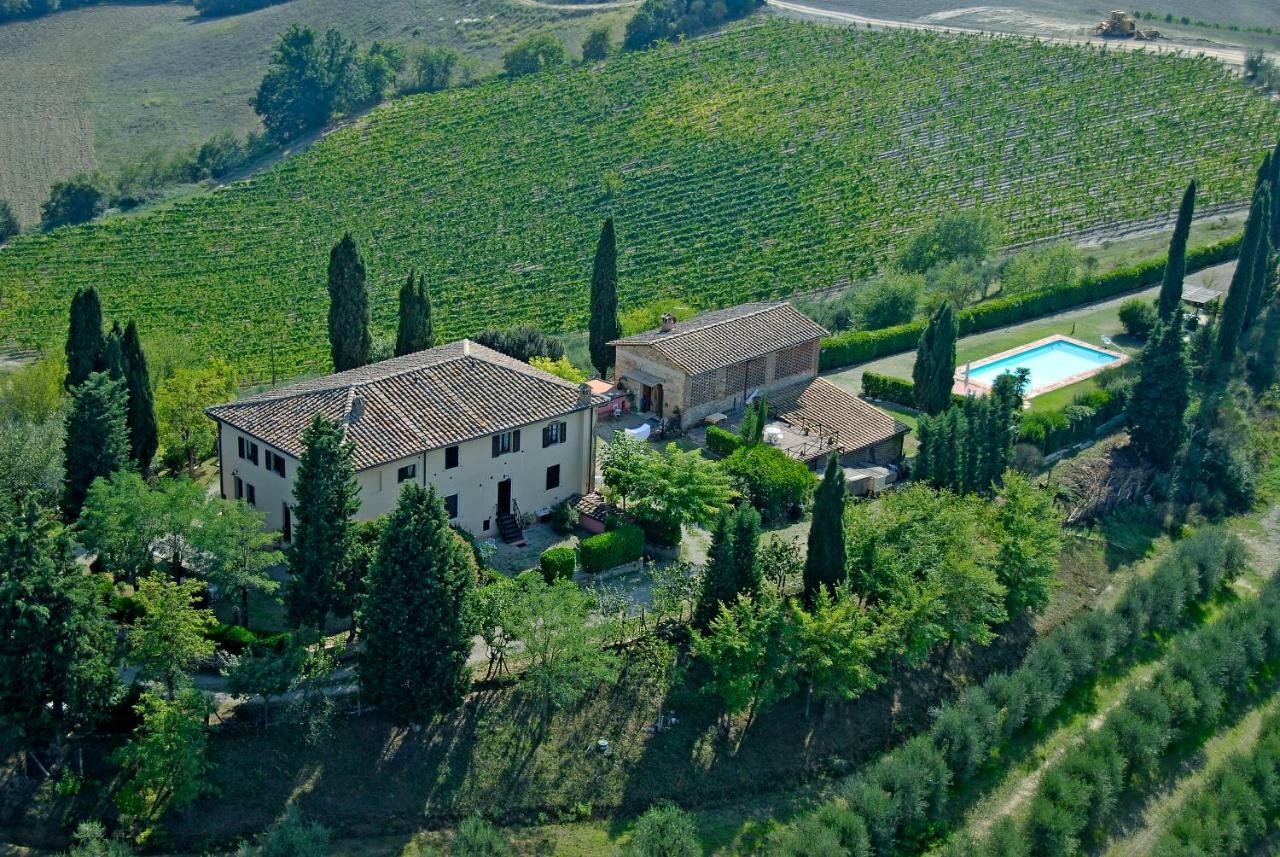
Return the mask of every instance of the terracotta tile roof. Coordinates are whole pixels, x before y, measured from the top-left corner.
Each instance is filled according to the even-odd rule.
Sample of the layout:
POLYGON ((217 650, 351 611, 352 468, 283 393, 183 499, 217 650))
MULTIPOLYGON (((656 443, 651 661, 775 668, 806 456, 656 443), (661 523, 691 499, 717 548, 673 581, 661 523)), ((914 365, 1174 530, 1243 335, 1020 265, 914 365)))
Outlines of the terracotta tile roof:
POLYGON ((811 425, 820 431, 835 432, 841 453, 849 453, 878 443, 909 431, 909 427, 885 412, 823 378, 816 378, 806 383, 800 383, 768 392, 769 414, 800 429, 811 425))
POLYGON ((691 374, 708 372, 826 336, 828 331, 798 311, 789 302, 763 302, 745 304, 700 315, 686 321, 678 321, 671 331, 653 330, 616 340, 614 346, 650 346, 673 363, 691 374))
MULTIPOLYGON (((345 422, 347 438, 355 444, 355 467, 363 469, 590 407, 597 399, 583 397, 578 386, 466 339, 418 353, 260 393, 238 401, 209 408, 206 413, 297 458, 302 453, 300 435, 316 413, 345 422)), ((534 444, 537 438, 525 438, 525 444, 534 444)))

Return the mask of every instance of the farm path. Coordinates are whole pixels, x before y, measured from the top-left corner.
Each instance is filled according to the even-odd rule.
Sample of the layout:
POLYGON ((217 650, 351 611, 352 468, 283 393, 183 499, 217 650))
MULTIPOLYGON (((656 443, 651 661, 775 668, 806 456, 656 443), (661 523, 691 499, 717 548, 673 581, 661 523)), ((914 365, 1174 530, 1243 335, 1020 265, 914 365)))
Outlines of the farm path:
MULTIPOLYGON (((765 0, 766 4, 772 8, 796 14, 825 18, 850 24, 881 28, 901 28, 944 33, 951 32, 991 35, 1021 35, 1016 33, 951 24, 942 24, 923 21, 905 21, 870 17, 854 13, 842 12, 784 0, 765 0)), ((1237 49, 1217 47, 1196 47, 1175 43, 1163 44, 1156 42, 1133 42, 1095 39, 1081 36, 1059 35, 1037 35, 1037 39, 1048 43, 1078 45, 1092 44, 1128 50, 1151 50, 1159 52, 1185 52, 1193 55, 1199 53, 1219 60, 1233 67, 1243 67, 1246 52, 1243 48, 1237 49)))

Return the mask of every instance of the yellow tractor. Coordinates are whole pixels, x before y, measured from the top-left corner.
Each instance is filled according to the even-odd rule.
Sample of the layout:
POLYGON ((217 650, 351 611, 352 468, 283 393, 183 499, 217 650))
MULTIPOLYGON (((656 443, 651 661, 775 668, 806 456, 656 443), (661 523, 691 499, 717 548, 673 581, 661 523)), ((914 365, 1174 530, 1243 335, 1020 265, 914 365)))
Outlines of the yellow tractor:
POLYGON ((1160 33, 1156 30, 1143 31, 1139 29, 1134 18, 1123 10, 1112 10, 1107 19, 1099 23, 1094 29, 1097 34, 1105 38, 1135 38, 1139 40, 1153 40, 1160 38, 1160 33))

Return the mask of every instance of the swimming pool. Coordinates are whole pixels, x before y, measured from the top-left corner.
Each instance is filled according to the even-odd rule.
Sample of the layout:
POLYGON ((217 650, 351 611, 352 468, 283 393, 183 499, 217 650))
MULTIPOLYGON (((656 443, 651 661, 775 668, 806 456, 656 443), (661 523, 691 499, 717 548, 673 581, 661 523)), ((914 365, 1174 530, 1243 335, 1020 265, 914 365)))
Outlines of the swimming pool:
MULTIPOLYGON (((1110 366, 1118 365, 1128 360, 1127 354, 1093 346, 1066 336, 1056 335, 1051 337, 973 362, 967 368, 967 380, 970 392, 985 392, 1001 374, 1023 368, 1029 370, 1029 385, 1024 394, 1027 398, 1083 380, 1110 366)), ((957 373, 957 391, 962 392, 966 379, 966 367, 960 367, 957 373)))

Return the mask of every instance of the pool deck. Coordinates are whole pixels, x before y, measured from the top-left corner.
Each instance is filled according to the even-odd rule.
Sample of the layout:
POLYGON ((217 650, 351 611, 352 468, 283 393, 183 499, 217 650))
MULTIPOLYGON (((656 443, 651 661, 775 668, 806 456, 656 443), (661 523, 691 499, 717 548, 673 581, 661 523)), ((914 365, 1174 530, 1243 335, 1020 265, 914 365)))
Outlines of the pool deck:
POLYGON ((1066 342, 1087 350, 1111 356, 1114 360, 1059 379, 1026 392, 1025 398, 1029 399, 1082 381, 1106 369, 1122 365, 1130 360, 1129 355, 1117 350, 1096 346, 1063 334, 1054 334, 1047 337, 1000 352, 970 363, 967 367, 957 370, 953 387, 953 393, 961 395, 975 394, 984 395, 990 392, 991 385, 971 380, 965 381, 965 375, 990 364, 1058 342, 1066 342))

